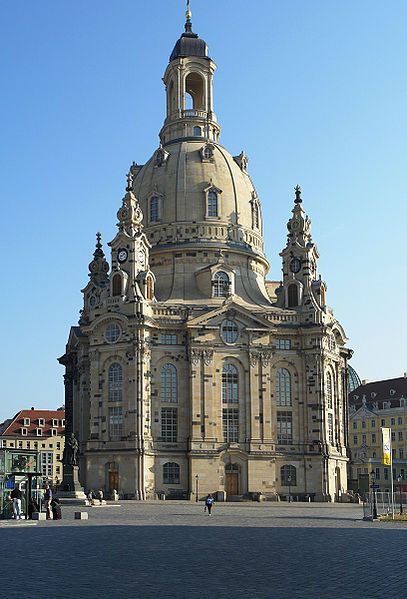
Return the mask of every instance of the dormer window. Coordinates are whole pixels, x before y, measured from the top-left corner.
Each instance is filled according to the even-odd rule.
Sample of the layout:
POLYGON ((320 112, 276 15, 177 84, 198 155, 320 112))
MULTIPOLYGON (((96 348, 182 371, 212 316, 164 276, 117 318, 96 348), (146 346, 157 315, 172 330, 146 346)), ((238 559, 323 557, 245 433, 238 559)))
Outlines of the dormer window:
POLYGON ((23 436, 27 436, 27 428, 22 427, 21 430, 21 435, 23 436))
POLYGON ((36 431, 36 435, 38 436, 42 436, 42 430, 41 428, 37 428, 36 431))
POLYGON ((58 421, 57 419, 53 419, 52 422, 52 426, 54 427, 58 427, 58 421))
POLYGON ((53 428, 51 430, 51 436, 57 436, 58 432, 57 429, 53 428))
POLYGON ((65 419, 62 419, 60 422, 60 426, 63 427, 65 426, 65 419))
POLYGON ((150 223, 157 222, 159 221, 160 211, 160 199, 158 196, 154 195, 150 198, 149 207, 149 219, 150 223))
POLYGON ((23 422, 24 427, 30 426, 30 418, 25 418, 24 417, 23 422))
POLYGON ((157 151, 156 155, 155 166, 160 167, 164 165, 165 165, 169 155, 163 148, 159 148, 157 151))
POLYGON ((200 153, 202 162, 213 162, 214 154, 214 145, 211 143, 206 143, 201 149, 200 153))
POLYGON ((206 218, 212 219, 219 218, 220 212, 220 195, 222 192, 220 189, 213 185, 211 180, 211 185, 204 190, 205 196, 205 213, 206 218))
POLYGON ((210 217, 217 217, 218 215, 218 196, 216 192, 217 191, 212 190, 208 192, 207 201, 207 216, 210 217))
POLYGON ((45 420, 43 418, 39 418, 38 421, 38 426, 45 426, 45 420))
POLYGON ((260 208, 259 201, 257 197, 255 192, 252 192, 251 206, 252 216, 252 229, 255 229, 260 230, 261 226, 260 221, 260 208))
POLYGON ((228 275, 222 271, 217 271, 214 276, 212 281, 213 291, 213 297, 226 297, 229 295, 230 285, 230 281, 228 275))

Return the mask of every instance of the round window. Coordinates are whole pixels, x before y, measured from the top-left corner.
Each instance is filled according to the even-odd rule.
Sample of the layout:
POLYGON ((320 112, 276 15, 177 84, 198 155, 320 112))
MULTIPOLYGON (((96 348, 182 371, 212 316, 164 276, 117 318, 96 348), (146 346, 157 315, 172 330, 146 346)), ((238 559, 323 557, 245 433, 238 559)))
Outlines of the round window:
POLYGON ((106 328, 105 333, 105 338, 108 343, 113 343, 117 342, 121 334, 121 328, 118 324, 114 323, 110 323, 106 328))
POLYGON ((238 338, 239 332, 237 324, 231 320, 224 320, 221 326, 221 335, 223 340, 227 343, 235 343, 238 338))

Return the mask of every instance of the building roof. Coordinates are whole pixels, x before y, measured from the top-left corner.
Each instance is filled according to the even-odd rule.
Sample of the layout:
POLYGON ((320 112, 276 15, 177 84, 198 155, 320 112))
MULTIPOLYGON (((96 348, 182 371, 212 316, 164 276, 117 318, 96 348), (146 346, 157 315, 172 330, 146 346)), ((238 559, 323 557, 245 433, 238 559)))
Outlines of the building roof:
POLYGON ((58 436, 64 435, 65 426, 61 424, 65 419, 65 410, 41 410, 31 409, 29 410, 22 410, 15 415, 14 418, 7 420, 0 426, 0 434, 3 436, 21 436, 21 428, 27 429, 27 434, 23 437, 37 436, 37 429, 41 427, 43 437, 51 436, 51 429, 56 429, 58 436), (53 426, 53 420, 58 420, 58 426, 53 426), (29 424, 24 424, 24 419, 29 419, 29 424), (40 425, 40 421, 44 421, 44 425, 40 425))
POLYGON ((170 62, 175 59, 180 57, 195 56, 206 58, 208 58, 208 50, 206 42, 202 39, 200 39, 198 35, 194 33, 189 33, 187 32, 182 34, 180 38, 178 39, 172 52, 170 56, 170 62))
POLYGON ((348 391, 349 395, 351 393, 362 384, 362 382, 359 376, 355 370, 349 365, 348 366, 348 391))
POLYGON ((384 407, 400 407, 400 399, 407 398, 407 376, 396 378, 371 382, 360 385, 349 394, 349 405, 357 409, 366 404, 370 409, 381 409, 384 407), (386 405, 382 406, 384 402, 386 405))

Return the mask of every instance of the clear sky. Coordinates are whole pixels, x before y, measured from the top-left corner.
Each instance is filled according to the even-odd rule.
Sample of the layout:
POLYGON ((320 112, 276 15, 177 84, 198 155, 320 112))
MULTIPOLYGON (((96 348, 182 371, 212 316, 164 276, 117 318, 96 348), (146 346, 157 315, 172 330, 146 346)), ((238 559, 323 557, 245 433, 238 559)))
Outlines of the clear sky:
MULTIPOLYGON (((191 0, 194 30, 208 42, 210 54, 219 67, 215 76, 215 109, 222 127, 221 141, 234 156, 244 149, 250 158, 249 168, 263 205, 266 247, 271 266, 269 278, 280 279, 280 251, 284 246, 295 184, 302 185, 304 206, 313 223, 313 238, 321 252, 320 271, 328 286, 327 300, 345 329, 355 353, 351 363, 361 377, 371 380, 401 376, 407 370, 406 347, 406 231, 407 69, 407 1, 348 0, 191 0)), ((0 297, 2 321, 0 421, 27 407, 55 408, 63 403, 63 370, 56 358, 63 354, 70 326, 77 323, 97 230, 101 230, 105 244, 115 236, 116 212, 123 196, 126 171, 133 160, 143 164, 156 148, 166 106, 162 77, 172 48, 183 29, 185 4, 182 0, 85 0, 23 0, 3 3, 0 42, 0 167, 2 290, 0 297)))

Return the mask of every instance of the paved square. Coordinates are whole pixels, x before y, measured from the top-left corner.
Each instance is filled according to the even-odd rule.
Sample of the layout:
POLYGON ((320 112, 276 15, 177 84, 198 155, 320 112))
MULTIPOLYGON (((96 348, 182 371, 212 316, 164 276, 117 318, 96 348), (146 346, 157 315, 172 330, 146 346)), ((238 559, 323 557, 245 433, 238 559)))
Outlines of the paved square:
POLYGON ((354 599, 400 599, 406 597, 405 585, 407 525, 400 523, 381 524, 362 521, 362 507, 353 505, 248 503, 240 504, 217 504, 211 517, 204 513, 202 504, 182 502, 124 502, 119 505, 91 508, 63 507, 63 520, 33 523, 27 522, 0 521, 0 535, 2 551, 2 586, 7 598, 27 597, 124 598, 246 598, 300 599, 305 598, 354 599), (74 512, 80 510, 89 512, 89 520, 74 520, 74 512))

